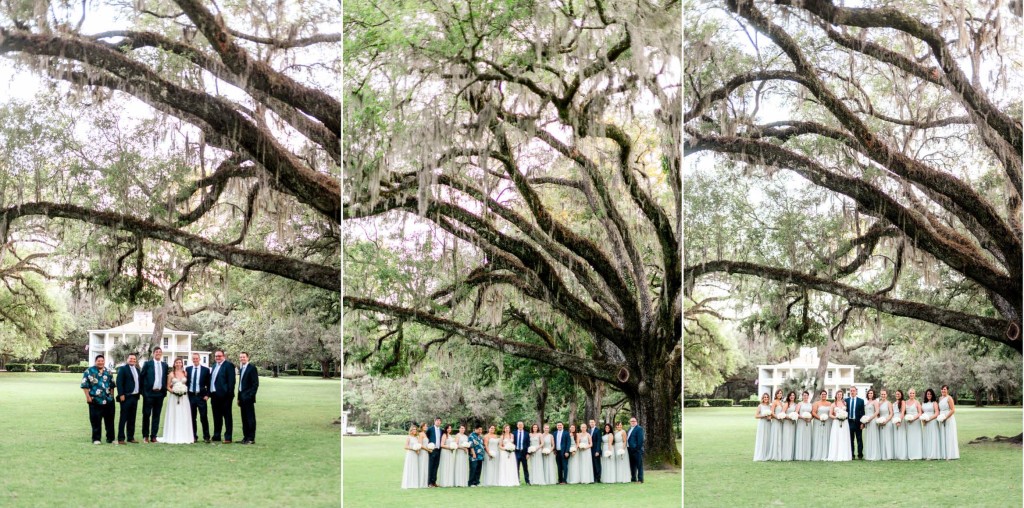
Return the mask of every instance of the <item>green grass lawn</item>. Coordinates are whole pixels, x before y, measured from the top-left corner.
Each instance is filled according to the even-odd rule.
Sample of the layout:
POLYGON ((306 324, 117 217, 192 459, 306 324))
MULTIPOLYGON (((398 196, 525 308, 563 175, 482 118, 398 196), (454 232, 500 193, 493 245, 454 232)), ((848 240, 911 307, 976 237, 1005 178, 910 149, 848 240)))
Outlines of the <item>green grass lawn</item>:
MULTIPOLYGON (((80 374, 0 373, 0 412, 3 430, 0 434, 0 451, 3 455, 3 472, 0 476, 0 506, 62 507, 107 505, 200 506, 292 506, 315 507, 340 505, 340 433, 332 421, 340 415, 340 382, 310 378, 262 379, 256 406, 257 425, 256 445, 218 444, 170 445, 161 444, 93 445, 84 395, 79 388, 80 374)), ((241 437, 241 422, 237 405, 234 409, 234 434, 241 437)), ((141 401, 135 438, 141 440, 141 401)))
POLYGON ((855 504, 859 506, 1008 507, 1022 505, 1022 453, 1021 447, 1005 444, 966 444, 978 436, 1016 435, 1022 431, 1022 408, 957 408, 957 418, 961 459, 952 461, 763 462, 752 462, 756 425, 752 408, 706 408, 686 409, 684 416, 684 499, 686 507, 751 506, 806 506, 832 503, 837 492, 848 493, 851 485, 858 485, 855 504))
POLYGON ((401 489, 401 481, 404 459, 403 436, 386 436, 356 437, 348 436, 343 439, 343 499, 345 508, 364 508, 467 507, 482 506, 501 507, 512 506, 531 507, 546 506, 562 508, 579 507, 593 508, 612 507, 618 508, 633 507, 637 508, 680 507, 680 471, 645 471, 645 484, 608 484, 529 486, 523 485, 517 488, 461 488, 401 489))

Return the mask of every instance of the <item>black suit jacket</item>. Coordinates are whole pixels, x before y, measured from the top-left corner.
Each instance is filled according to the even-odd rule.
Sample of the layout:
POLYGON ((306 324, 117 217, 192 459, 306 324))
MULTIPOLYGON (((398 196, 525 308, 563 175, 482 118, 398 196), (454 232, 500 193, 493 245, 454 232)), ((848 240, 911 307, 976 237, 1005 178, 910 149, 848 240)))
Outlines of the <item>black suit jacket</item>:
POLYGON ((434 432, 435 426, 429 426, 426 433, 428 441, 435 444, 435 451, 440 452, 441 437, 444 432, 444 426, 437 426, 438 432, 434 432))
MULTIPOLYGON (((199 368, 199 392, 194 392, 197 397, 208 397, 210 394, 210 386, 211 370, 207 367, 200 365, 199 368)), ((193 394, 193 386, 192 382, 193 378, 193 371, 196 369, 195 365, 186 367, 187 380, 189 393, 193 394)))
POLYGON ((144 397, 165 397, 167 392, 166 379, 168 372, 168 367, 166 363, 161 360, 161 380, 160 378, 161 388, 158 390, 152 390, 156 379, 156 370, 154 367, 155 360, 151 359, 144 362, 140 374, 141 392, 144 397))
POLYGON ((551 432, 555 443, 556 450, 560 448, 559 453, 568 453, 571 446, 571 442, 570 433, 567 429, 562 431, 561 444, 557 443, 559 442, 558 435, 559 431, 557 429, 551 432))
POLYGON ((591 452, 596 453, 601 453, 602 449, 603 441, 602 439, 603 435, 600 429, 595 428, 588 431, 591 437, 592 443, 592 447, 591 452))
MULTIPOLYGON (((125 395, 126 396, 131 394, 135 389, 135 381, 130 371, 129 366, 126 364, 118 368, 116 379, 117 396, 125 395)), ((139 374, 140 385, 143 378, 140 372, 139 374)), ((138 372, 138 367, 135 368, 138 372)))
MULTIPOLYGON (((226 359, 222 364, 216 378, 211 378, 210 387, 211 385, 211 394, 220 397, 234 398, 236 376, 234 365, 226 359)), ((210 367, 211 375, 216 369, 216 363, 210 367)))
POLYGON ((255 365, 250 363, 246 365, 244 374, 241 374, 238 385, 238 402, 255 402, 257 392, 259 387, 258 370, 255 365))

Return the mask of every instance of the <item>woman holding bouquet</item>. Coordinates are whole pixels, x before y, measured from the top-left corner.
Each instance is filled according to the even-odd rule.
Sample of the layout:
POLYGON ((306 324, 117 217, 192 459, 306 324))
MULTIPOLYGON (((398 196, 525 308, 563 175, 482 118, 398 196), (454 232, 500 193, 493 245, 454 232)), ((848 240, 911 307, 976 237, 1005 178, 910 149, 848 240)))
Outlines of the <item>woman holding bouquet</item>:
POLYGON ((515 445, 512 433, 508 424, 503 427, 503 432, 500 441, 498 473, 498 486, 505 487, 519 486, 519 478, 515 454, 515 445))
POLYGON ((629 460, 626 445, 627 434, 623 428, 621 422, 617 422, 614 437, 616 468, 616 483, 630 483, 630 475, 629 460))
POLYGON ((888 394, 886 389, 880 390, 879 413, 880 429, 879 433, 880 437, 880 450, 881 460, 892 460, 894 457, 894 426, 891 421, 895 413, 891 404, 888 400, 888 394))
POLYGON ((782 434, 782 461, 790 461, 794 460, 796 423, 799 418, 799 405, 796 399, 796 392, 790 391, 783 404, 785 419, 782 420, 783 427, 782 434))
POLYGON ((768 393, 763 393, 761 397, 761 401, 755 410, 755 418, 757 421, 757 426, 755 442, 754 461, 765 461, 769 460, 771 441, 770 423, 771 407, 768 393))
POLYGON ((893 425, 893 460, 907 460, 907 426, 904 421, 906 408, 904 397, 902 390, 897 390, 894 392, 893 411, 893 418, 890 425, 893 425))
POLYGON ((604 484, 617 483, 614 445, 614 432, 610 423, 605 423, 602 434, 602 442, 601 473, 600 482, 604 484))
POLYGON ((812 452, 812 428, 811 424, 812 412, 812 405, 809 401, 809 391, 802 391, 802 401, 798 406, 798 411, 799 419, 796 423, 795 440, 794 460, 801 461, 810 460, 812 452))
POLYGON ((529 469, 532 473, 531 478, 531 485, 547 485, 544 467, 544 460, 542 451, 543 445, 542 435, 538 424, 532 424, 530 432, 530 441, 531 445, 528 450, 528 455, 529 469))
POLYGON ((419 473, 419 488, 428 488, 429 470, 429 451, 426 447, 429 442, 426 432, 428 426, 426 422, 423 422, 420 427, 420 430, 418 434, 418 439, 421 445, 418 455, 419 473))
POLYGON ((865 460, 876 461, 881 459, 880 440, 880 436, 878 424, 875 420, 879 417, 879 406, 876 393, 874 389, 868 389, 866 396, 865 411, 865 415, 862 420, 865 425, 863 432, 864 454, 865 460))
POLYGON ((816 419, 812 423, 813 432, 812 437, 812 451, 810 460, 815 461, 823 461, 827 459, 829 447, 829 436, 831 429, 829 418, 831 411, 831 404, 828 400, 828 391, 823 389, 819 395, 819 400, 813 405, 812 412, 816 419))
POLYGON ((942 453, 942 457, 948 460, 955 459, 959 459, 959 451, 957 437, 957 428, 954 416, 956 410, 953 399, 949 394, 948 384, 941 387, 941 396, 939 400, 938 406, 940 417, 943 421, 940 424, 940 438, 942 453))
POLYGON ((465 425, 460 425, 459 430, 454 439, 457 446, 454 459, 455 466, 454 479, 454 486, 459 487, 468 487, 469 473, 469 439, 465 432, 465 425))
POLYGON ((553 435, 550 432, 550 426, 545 423, 542 436, 542 450, 540 450, 543 458, 545 484, 550 485, 554 485, 558 484, 558 477, 554 439, 553 435))
POLYGON ((594 483, 594 477, 592 455, 592 446, 591 437, 588 431, 588 427, 586 423, 581 423, 577 441, 579 449, 577 453, 580 457, 580 484, 590 484, 594 483))
POLYGON ((832 461, 852 461, 852 452, 848 416, 848 412, 844 398, 845 392, 840 389, 835 392, 835 402, 832 406, 830 415, 833 419, 830 432, 828 453, 825 460, 832 461))
POLYGON ((191 408, 187 393, 188 380, 183 365, 182 358, 175 358, 173 365, 173 370, 168 374, 164 385, 169 395, 167 402, 167 409, 163 436, 158 438, 158 442, 174 444, 193 444, 195 440, 192 428, 191 408))
POLYGON ((771 406, 773 416, 770 423, 770 443, 769 454, 767 460, 778 461, 783 460, 783 423, 785 420, 785 405, 783 401, 783 391, 781 388, 775 391, 774 399, 771 406))
POLYGON ((926 460, 938 459, 942 458, 939 437, 939 423, 935 421, 939 414, 938 406, 934 391, 930 388, 926 390, 922 404, 922 415, 920 419, 922 422, 922 448, 923 458, 926 460))
POLYGON ((418 460, 419 450, 416 446, 422 446, 419 439, 417 427, 414 425, 410 427, 405 440, 405 445, 406 455, 403 470, 403 475, 401 485, 401 489, 420 488, 419 459, 418 460))
POLYGON ((569 425, 570 445, 570 455, 567 467, 566 484, 580 484, 580 466, 582 455, 579 451, 577 426, 574 424, 569 425))
POLYGON ((912 388, 908 391, 908 401, 907 399, 904 415, 904 425, 906 429, 907 456, 908 460, 919 460, 923 458, 923 438, 922 426, 919 420, 922 413, 922 407, 919 400, 916 399, 916 390, 912 388))
POLYGON ((455 441, 452 432, 452 427, 450 424, 445 427, 440 444, 441 447, 439 464, 437 474, 437 485, 440 487, 453 487, 455 478, 454 455, 455 441))
POLYGON ((499 451, 500 441, 499 437, 495 432, 495 425, 488 426, 488 433, 484 436, 485 452, 486 452, 481 474, 481 486, 497 486, 499 477, 498 468, 499 470, 499 451))

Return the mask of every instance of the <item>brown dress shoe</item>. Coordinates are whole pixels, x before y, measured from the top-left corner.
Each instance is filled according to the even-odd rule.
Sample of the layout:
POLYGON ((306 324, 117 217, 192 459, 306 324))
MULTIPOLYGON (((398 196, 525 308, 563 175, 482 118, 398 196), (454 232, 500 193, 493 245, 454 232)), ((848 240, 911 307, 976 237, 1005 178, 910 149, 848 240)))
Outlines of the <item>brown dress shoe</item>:
POLYGON ((128 443, 133 444, 138 444, 139 442, 137 440, 133 439, 131 440, 129 440, 128 443))
POLYGON ((118 445, 125 445, 126 443, 127 442, 122 440, 117 442, 118 445))
POLYGON ((230 440, 224 440, 223 443, 228 444, 233 442, 230 440))
POLYGON ((143 442, 145 443, 149 443, 149 441, 148 437, 145 437, 143 442))

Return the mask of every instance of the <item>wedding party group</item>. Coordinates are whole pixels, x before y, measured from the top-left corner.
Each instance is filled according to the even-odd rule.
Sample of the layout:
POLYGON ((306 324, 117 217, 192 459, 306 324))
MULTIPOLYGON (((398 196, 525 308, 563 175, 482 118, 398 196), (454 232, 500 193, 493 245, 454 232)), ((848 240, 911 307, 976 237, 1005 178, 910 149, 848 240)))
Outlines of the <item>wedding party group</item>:
POLYGON ((802 401, 796 401, 796 392, 790 392, 783 400, 782 389, 776 391, 774 401, 770 401, 767 393, 763 394, 754 416, 758 421, 753 461, 784 461, 799 460, 822 461, 849 461, 854 459, 854 444, 856 444, 856 458, 863 460, 910 460, 959 459, 955 414, 956 409, 947 385, 942 385, 940 398, 930 388, 925 391, 923 400, 918 400, 916 390, 910 388, 905 399, 902 390, 895 390, 892 402, 886 389, 881 389, 877 398, 874 389, 868 389, 865 400, 857 397, 857 387, 851 387, 849 396, 844 398, 843 390, 837 390, 834 402, 829 401, 827 391, 822 390, 817 401, 811 404, 808 391, 802 392, 802 401))
POLYGON ((465 425, 460 425, 456 434, 451 424, 442 428, 440 418, 435 419, 434 426, 411 426, 405 440, 406 453, 401 488, 497 486, 502 487, 520 486, 520 467, 523 481, 528 485, 611 483, 643 483, 644 430, 633 416, 627 431, 619 421, 614 426, 608 422, 600 430, 594 420, 565 428, 563 422, 558 422, 553 433, 548 425, 533 424, 528 432, 521 420, 514 431, 506 424, 499 436, 493 424, 484 435, 479 424, 467 436, 465 425))
MULTIPOLYGON (((232 403, 236 396, 236 366, 226 359, 223 349, 215 352, 215 364, 212 368, 201 365, 199 353, 192 353, 192 366, 184 367, 184 359, 176 358, 170 368, 162 359, 162 349, 158 347, 139 370, 137 354, 128 354, 126 363, 118 368, 116 375, 106 367, 104 355, 98 355, 93 365, 84 372, 81 384, 88 405, 93 444, 101 445, 101 425, 106 429, 106 443, 114 443, 115 399, 120 408, 117 438, 117 444, 138 443, 135 437, 138 402, 142 398, 142 427, 143 443, 189 444, 198 442, 196 415, 200 416, 204 442, 232 443, 233 431, 232 403), (212 410, 214 430, 211 438, 207 413, 207 402, 212 410), (159 426, 165 404, 167 410, 162 434, 158 436, 159 426)), ((237 403, 242 421, 243 444, 254 444, 256 428, 255 402, 259 384, 258 369, 249 363, 248 353, 242 352, 239 356, 237 383, 237 403)))

